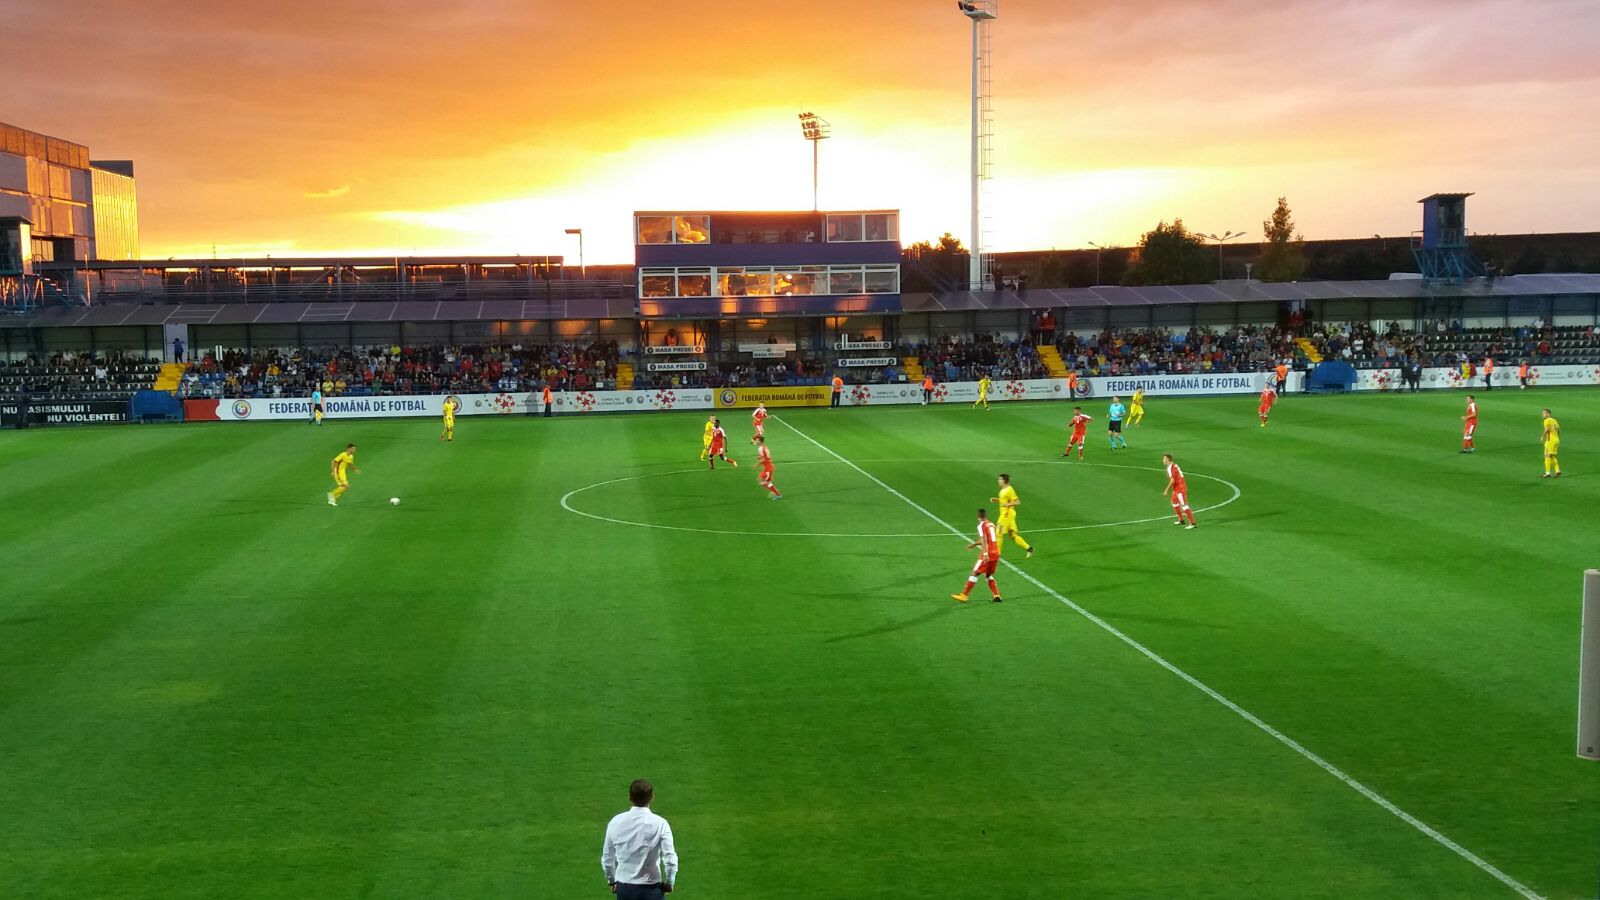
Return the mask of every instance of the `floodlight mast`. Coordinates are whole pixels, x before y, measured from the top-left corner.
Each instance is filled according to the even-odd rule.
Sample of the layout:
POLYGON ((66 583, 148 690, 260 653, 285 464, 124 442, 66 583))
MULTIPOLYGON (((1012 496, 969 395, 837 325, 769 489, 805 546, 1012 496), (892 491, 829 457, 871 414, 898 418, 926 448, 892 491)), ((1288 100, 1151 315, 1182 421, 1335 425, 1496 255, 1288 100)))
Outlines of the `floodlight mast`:
POLYGON ((969 272, 969 289, 976 291, 984 288, 985 265, 982 211, 982 182, 990 177, 992 141, 992 87, 991 78, 992 70, 989 25, 998 15, 997 0, 957 0, 958 10, 972 22, 971 109, 971 237, 969 272))
POLYGON ((813 144, 813 212, 820 211, 819 190, 819 150, 820 142, 831 137, 831 125, 813 112, 806 112, 799 115, 804 138, 813 144))
POLYGON ((1245 236, 1245 232, 1228 231, 1221 235, 1197 232, 1197 236, 1217 242, 1218 252, 1219 270, 1218 281, 1222 280, 1223 260, 1223 244, 1228 241, 1245 236))

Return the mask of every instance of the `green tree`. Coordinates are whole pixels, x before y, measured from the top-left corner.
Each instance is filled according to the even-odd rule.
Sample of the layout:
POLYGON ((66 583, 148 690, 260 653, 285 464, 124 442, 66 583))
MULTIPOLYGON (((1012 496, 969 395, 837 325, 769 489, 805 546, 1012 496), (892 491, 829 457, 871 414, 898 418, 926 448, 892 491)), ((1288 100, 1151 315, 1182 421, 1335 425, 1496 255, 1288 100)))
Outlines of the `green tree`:
POLYGON ((902 252, 902 291, 906 293, 921 292, 941 292, 966 288, 968 279, 969 253, 958 239, 947 232, 935 243, 921 241, 905 247, 902 252))
POLYGON ((1265 242, 1257 269, 1261 282, 1283 282, 1300 280, 1306 269, 1303 236, 1295 232, 1295 225, 1285 197, 1280 196, 1271 217, 1263 222, 1265 242))
POLYGON ((1037 279, 1031 285, 1040 288, 1054 288, 1063 287, 1067 285, 1066 263, 1060 251, 1053 250, 1040 261, 1037 279))
POLYGON ((1188 231, 1181 219, 1176 219, 1169 225, 1164 221, 1143 236, 1128 261, 1121 283, 1125 285, 1164 285, 1201 283, 1210 281, 1214 270, 1211 253, 1202 237, 1188 231))

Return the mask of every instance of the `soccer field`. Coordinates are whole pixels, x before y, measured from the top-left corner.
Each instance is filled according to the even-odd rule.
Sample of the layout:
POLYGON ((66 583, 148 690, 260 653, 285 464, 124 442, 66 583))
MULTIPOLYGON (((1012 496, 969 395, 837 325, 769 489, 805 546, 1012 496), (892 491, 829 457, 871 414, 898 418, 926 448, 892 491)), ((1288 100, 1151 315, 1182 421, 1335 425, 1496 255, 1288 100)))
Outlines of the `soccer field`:
POLYGON ((634 777, 651 777, 683 858, 679 894, 688 898, 1135 897, 1561 897, 1592 896, 1600 863, 1600 770, 1573 757, 1581 569, 1600 564, 1600 391, 1481 392, 1477 454, 1459 455, 1462 393, 1285 398, 1267 429, 1256 427, 1255 398, 1153 399, 1127 450, 1107 451, 1104 400, 1092 401, 1088 460, 1061 461, 1067 403, 776 411, 767 428, 783 502, 756 487, 747 410, 724 415, 739 470, 702 468, 699 413, 555 419, 463 418, 450 445, 433 420, 62 429, 0 434, 0 810, 0 895, 48 898, 571 898, 606 895, 598 864, 602 830, 634 777), (951 601, 972 564, 963 542, 1002 471, 1012 474, 1034 559, 1008 545, 998 577, 1005 603, 951 601), (1199 528, 1172 527, 1161 453, 1185 467, 1199 528), (1562 421, 1564 479, 1541 480, 1540 406, 1562 421), (339 508, 327 506, 328 462, 350 440, 362 471, 339 508))

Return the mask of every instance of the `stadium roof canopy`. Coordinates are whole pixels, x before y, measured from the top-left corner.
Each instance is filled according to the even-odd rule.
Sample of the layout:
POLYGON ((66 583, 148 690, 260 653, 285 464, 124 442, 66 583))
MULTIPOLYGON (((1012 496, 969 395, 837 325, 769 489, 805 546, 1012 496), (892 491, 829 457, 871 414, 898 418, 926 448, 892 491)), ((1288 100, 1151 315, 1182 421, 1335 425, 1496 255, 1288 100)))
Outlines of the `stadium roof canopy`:
POLYGON ((999 292, 954 292, 943 294, 905 294, 902 308, 909 313, 1022 309, 1162 306, 1222 303, 1346 300, 1406 300, 1472 298, 1497 298, 1600 294, 1600 274, 1504 276, 1491 280, 1476 280, 1463 285, 1428 285, 1420 279, 1267 283, 1256 281, 1226 281, 1209 284, 1135 287, 1110 286, 1064 289, 1033 289, 999 292))
MULTIPOLYGON (((1600 296, 1600 274, 1510 276, 1458 285, 1429 286, 1420 280, 1331 281, 1284 283, 1231 281, 1197 285, 1044 289, 903 295, 904 313, 925 313, 1073 308, 1139 307, 1339 300, 1411 300, 1578 296, 1600 296)), ((517 298, 508 296, 497 299, 414 300, 391 302, 185 302, 146 304, 112 303, 86 307, 50 307, 32 314, 0 318, 0 327, 40 326, 45 327, 184 324, 205 325, 411 322, 636 319, 636 301, 630 297, 581 297, 517 298)))

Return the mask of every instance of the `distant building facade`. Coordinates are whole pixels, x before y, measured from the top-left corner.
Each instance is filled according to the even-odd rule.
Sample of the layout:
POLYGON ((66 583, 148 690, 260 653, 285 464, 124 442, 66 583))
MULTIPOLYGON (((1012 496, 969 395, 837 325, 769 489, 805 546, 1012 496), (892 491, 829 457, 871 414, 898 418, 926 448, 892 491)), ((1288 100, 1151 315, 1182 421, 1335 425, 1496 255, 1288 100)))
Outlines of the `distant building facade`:
POLYGON ((131 161, 102 162, 91 160, 87 146, 0 123, 0 246, 8 251, 0 256, 0 268, 38 268, 65 267, 95 259, 130 259, 139 256, 137 197, 131 161))

